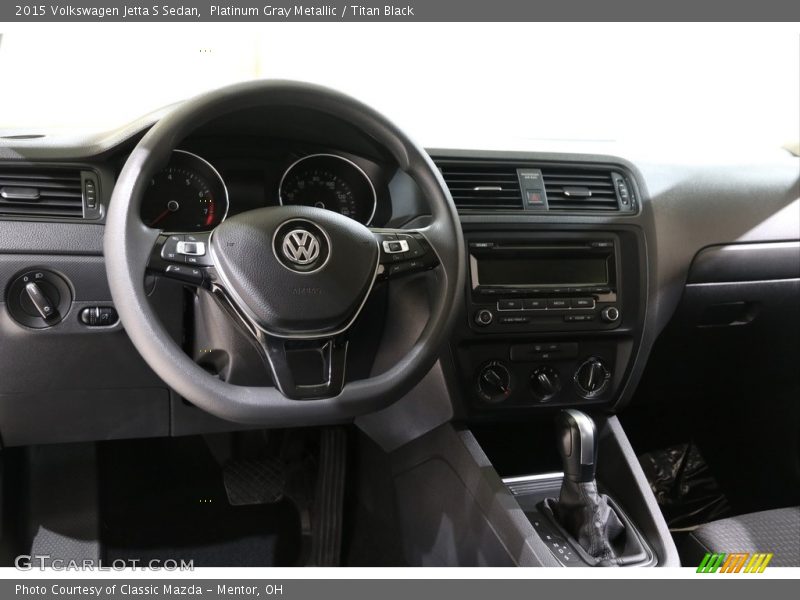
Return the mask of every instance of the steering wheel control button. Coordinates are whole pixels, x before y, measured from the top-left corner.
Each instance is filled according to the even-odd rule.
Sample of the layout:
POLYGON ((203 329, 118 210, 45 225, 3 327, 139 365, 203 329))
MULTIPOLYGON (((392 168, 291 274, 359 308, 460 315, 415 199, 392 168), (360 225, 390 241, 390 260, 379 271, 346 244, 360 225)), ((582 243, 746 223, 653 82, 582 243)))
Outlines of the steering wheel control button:
POLYGON ((170 264, 166 266, 165 273, 171 277, 192 284, 199 285, 203 282, 205 275, 202 269, 185 265, 170 264))
POLYGON ((113 307, 91 307, 82 309, 80 316, 80 321, 85 325, 91 327, 110 327, 116 325, 119 319, 117 312, 113 307))
POLYGON ((491 324, 493 320, 493 313, 487 309, 483 309, 477 312, 474 319, 477 325, 482 326, 487 326, 491 324))
POLYGON ((385 240, 382 245, 384 252, 390 254, 405 253, 409 251, 409 245, 407 240, 397 240, 393 241, 389 240, 385 240))
POLYGON ((378 230, 373 232, 380 245, 380 263, 387 266, 379 275, 386 277, 398 276, 403 274, 422 271, 432 268, 438 264, 438 260, 423 235, 417 232, 409 233, 398 232, 392 233, 378 230))
POLYGON ((206 253, 205 243, 201 242, 196 242, 178 241, 176 248, 178 254, 190 256, 204 256, 206 253))
POLYGON ((183 262, 183 259, 178 250, 179 244, 183 244, 185 239, 185 235, 174 234, 168 236, 164 241, 161 251, 161 257, 165 260, 175 262, 183 262))
POLYGON ((36 329, 42 329, 50 327, 60 322, 69 311, 72 301, 72 294, 70 286, 63 277, 51 271, 42 269, 24 272, 18 275, 12 282, 8 289, 6 300, 8 310, 13 319, 22 325, 36 329))
POLYGON ((178 242, 176 249, 179 255, 182 256, 186 264, 201 266, 212 266, 213 264, 209 251, 209 234, 200 233, 198 234, 186 234, 184 242, 178 242))

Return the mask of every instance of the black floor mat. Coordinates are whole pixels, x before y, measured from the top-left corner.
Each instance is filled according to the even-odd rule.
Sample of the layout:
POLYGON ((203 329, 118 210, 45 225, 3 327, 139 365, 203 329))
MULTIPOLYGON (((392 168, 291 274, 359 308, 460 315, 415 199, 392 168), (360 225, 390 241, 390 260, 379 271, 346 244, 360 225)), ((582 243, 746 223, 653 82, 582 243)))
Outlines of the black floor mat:
POLYGON ((147 562, 154 559, 193 560, 195 566, 290 566, 297 563, 301 544, 299 517, 293 505, 287 499, 275 504, 235 506, 229 504, 224 486, 222 472, 201 438, 109 442, 100 445, 99 458, 101 537, 105 561, 123 560, 147 562))
POLYGON ((730 506, 699 450, 693 443, 684 443, 653 451, 639 456, 640 463, 667 523, 672 530, 690 529, 700 524, 729 516, 731 512, 730 506))

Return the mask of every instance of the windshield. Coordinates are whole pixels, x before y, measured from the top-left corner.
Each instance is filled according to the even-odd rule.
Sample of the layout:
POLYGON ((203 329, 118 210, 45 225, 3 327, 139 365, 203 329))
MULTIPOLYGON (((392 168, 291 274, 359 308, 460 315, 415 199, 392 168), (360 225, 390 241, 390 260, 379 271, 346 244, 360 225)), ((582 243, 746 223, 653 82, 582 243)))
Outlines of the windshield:
POLYGON ((791 25, 567 24, 421 24, 412 28, 392 23, 357 24, 289 23, 246 26, 154 24, 146 30, 122 24, 84 25, 17 25, 6 28, 0 41, 0 76, 6 90, 0 96, 0 127, 35 131, 58 128, 110 130, 156 109, 228 83, 256 78, 285 78, 315 82, 347 92, 382 111, 428 147, 475 147, 483 141, 581 140, 664 143, 689 141, 777 146, 797 140, 800 127, 800 53, 797 32, 791 25))

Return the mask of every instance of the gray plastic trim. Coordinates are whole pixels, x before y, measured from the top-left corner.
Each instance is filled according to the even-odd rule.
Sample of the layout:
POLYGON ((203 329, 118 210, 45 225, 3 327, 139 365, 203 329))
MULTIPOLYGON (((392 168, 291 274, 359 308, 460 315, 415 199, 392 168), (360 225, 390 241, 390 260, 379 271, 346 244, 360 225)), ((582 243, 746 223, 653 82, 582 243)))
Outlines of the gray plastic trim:
POLYGON ((557 567, 561 566, 536 532, 510 491, 506 487, 471 433, 467 431, 457 432, 448 423, 421 437, 392 454, 393 471, 406 560, 410 566, 538 566, 557 567))
POLYGON ((722 245, 706 248, 699 252, 692 263, 687 280, 689 284, 790 279, 800 277, 800 241, 784 242, 722 245))

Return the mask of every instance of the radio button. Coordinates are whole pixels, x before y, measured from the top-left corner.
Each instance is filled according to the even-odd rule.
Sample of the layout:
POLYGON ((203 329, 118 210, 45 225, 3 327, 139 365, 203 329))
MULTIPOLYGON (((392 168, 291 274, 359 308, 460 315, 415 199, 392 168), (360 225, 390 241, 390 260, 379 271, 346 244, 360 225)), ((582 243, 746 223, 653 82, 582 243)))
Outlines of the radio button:
POLYGON ((546 309, 547 305, 546 300, 542 299, 527 299, 523 301, 523 310, 542 310, 546 309))
POLYGON ((594 320, 594 314, 578 314, 574 315, 565 315, 563 319, 567 322, 581 322, 590 321, 594 320))
POLYGON ((608 287, 604 287, 600 286, 598 287, 594 287, 588 288, 587 287, 585 291, 597 294, 606 294, 611 293, 611 289, 608 287))
POLYGON ((502 316, 504 317, 499 317, 498 322, 501 324, 522 324, 527 323, 531 320, 527 317, 517 316, 502 316))
POLYGON ((498 310, 503 311, 515 311, 523 309, 523 300, 499 300, 497 306, 498 310))
POLYGON ((516 362, 528 362, 542 360, 562 360, 576 358, 578 354, 578 343, 538 343, 536 344, 512 344, 510 348, 510 360, 516 362))
POLYGON ((571 307, 577 309, 591 309, 595 307, 595 303, 593 298, 572 298, 571 301, 571 307))
POLYGON ((547 300, 547 308, 552 309, 569 309, 569 300, 561 298, 553 298, 547 300))

